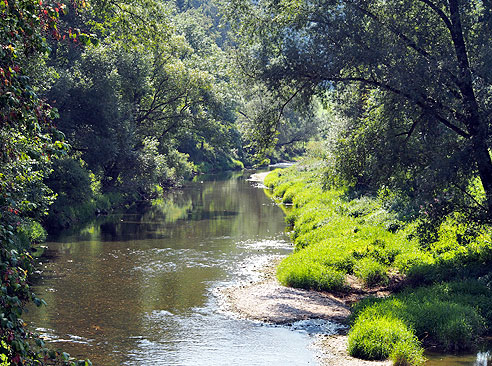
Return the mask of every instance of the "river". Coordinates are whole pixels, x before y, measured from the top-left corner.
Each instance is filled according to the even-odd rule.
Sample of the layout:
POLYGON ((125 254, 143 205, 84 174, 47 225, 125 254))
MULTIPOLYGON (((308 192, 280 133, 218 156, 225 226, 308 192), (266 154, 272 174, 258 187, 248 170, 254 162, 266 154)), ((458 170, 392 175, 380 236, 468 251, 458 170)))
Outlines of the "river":
POLYGON ((171 192, 167 197, 143 211, 110 216, 72 235, 67 234, 47 243, 46 258, 42 260, 34 291, 49 303, 46 307, 29 309, 28 322, 55 345, 78 358, 89 358, 96 366, 139 365, 316 365, 315 351, 310 347, 314 338, 305 331, 265 325, 236 318, 222 311, 216 289, 243 281, 253 281, 259 267, 277 257, 287 255, 292 249, 284 230, 284 213, 260 189, 246 179, 249 175, 235 173, 189 183, 182 189, 171 192))
MULTIPOLYGON (((220 176, 204 177, 168 194, 165 199, 156 201, 153 206, 103 218, 74 234, 65 234, 46 244, 48 248, 39 269, 34 291, 48 303, 47 307, 31 308, 26 320, 56 348, 60 348, 78 358, 89 358, 95 366, 226 365, 317 365, 317 355, 313 345, 317 330, 311 326, 279 327, 238 319, 224 311, 217 293, 218 288, 256 279, 260 268, 274 259, 289 254, 292 248, 285 232, 284 213, 254 183, 247 181, 248 173, 232 173, 220 176)), ((477 355, 455 357, 430 355, 429 366, 491 366, 490 353, 482 352, 477 355)))

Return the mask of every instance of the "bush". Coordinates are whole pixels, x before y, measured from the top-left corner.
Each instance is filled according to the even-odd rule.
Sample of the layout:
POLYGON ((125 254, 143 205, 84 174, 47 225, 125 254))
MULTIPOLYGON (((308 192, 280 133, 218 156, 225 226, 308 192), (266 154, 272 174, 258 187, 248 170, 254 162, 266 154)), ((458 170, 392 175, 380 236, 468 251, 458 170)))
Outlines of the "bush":
POLYGON ((29 220, 24 220, 22 224, 17 228, 17 233, 15 242, 14 247, 18 250, 24 250, 30 248, 32 244, 38 244, 43 242, 46 240, 47 234, 46 230, 42 227, 40 223, 35 221, 29 220))

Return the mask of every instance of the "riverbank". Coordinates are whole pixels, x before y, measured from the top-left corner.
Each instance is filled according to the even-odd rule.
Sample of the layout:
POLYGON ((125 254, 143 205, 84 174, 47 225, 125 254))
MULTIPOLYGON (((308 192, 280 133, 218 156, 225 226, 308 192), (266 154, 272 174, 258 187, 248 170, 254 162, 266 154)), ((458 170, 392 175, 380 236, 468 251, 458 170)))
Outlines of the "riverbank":
MULTIPOLYGON (((222 299, 224 309, 242 318, 273 324, 284 325, 303 320, 316 319, 321 319, 343 324, 347 324, 350 313, 350 305, 362 297, 367 295, 363 290, 355 294, 347 294, 340 296, 329 293, 284 286, 280 284, 275 275, 280 260, 269 263, 266 267, 256 269, 261 272, 257 281, 220 289, 218 294, 222 299)), ((318 335, 314 345, 318 352, 321 366, 386 366, 391 365, 391 361, 368 361, 355 358, 350 356, 347 351, 348 343, 347 331, 345 327, 340 329, 339 334, 323 335, 318 335)), ((248 180, 262 186, 265 178, 270 172, 253 173, 248 180)), ((373 295, 381 295, 376 290, 373 295)))
MULTIPOLYGON (((260 272, 258 281, 220 289, 219 294, 222 300, 224 310, 231 312, 241 318, 278 325, 288 325, 302 320, 321 319, 343 324, 347 323, 350 312, 350 305, 354 300, 353 296, 338 297, 332 294, 309 290, 300 289, 282 286, 275 277, 275 272, 280 260, 269 263, 266 267, 256 269, 260 272)), ((317 351, 319 360, 321 366, 388 366, 393 364, 389 361, 368 361, 355 358, 350 356, 347 350, 348 344, 347 327, 339 329, 339 334, 318 335, 314 343, 314 347, 317 351)))
POLYGON ((270 172, 271 171, 267 171, 265 172, 255 173, 251 175, 248 179, 248 181, 259 183, 263 185, 264 181, 264 180, 266 177, 270 172))
POLYGON ((349 307, 343 299, 337 298, 331 294, 287 287, 281 285, 275 277, 275 271, 279 261, 274 261, 261 270, 260 280, 222 289, 221 293, 225 299, 228 310, 232 311, 242 317, 252 320, 275 324, 287 324, 306 319, 323 319, 345 324, 350 313, 349 307))
MULTIPOLYGON (((332 355, 352 355, 361 359, 380 360, 392 359, 396 364, 417 366, 424 364, 423 347, 451 352, 471 350, 483 335, 490 334, 492 322, 492 275, 489 270, 492 259, 492 240, 489 227, 471 225, 455 214, 445 217, 433 242, 421 242, 419 236, 419 221, 401 222, 394 213, 386 211, 381 200, 365 196, 351 197, 344 189, 325 189, 316 168, 308 165, 303 165, 273 173, 264 182, 278 202, 292 205, 285 220, 292 230, 291 237, 296 248, 295 252, 281 262, 276 271, 278 282, 263 282, 241 286, 227 295, 238 313, 248 318, 270 322, 290 322, 298 315, 302 320, 311 312, 314 318, 330 319, 346 322, 348 306, 355 303, 351 309, 349 337, 328 337, 325 346, 332 355), (313 302, 323 306, 312 311, 313 302), (357 301, 368 295, 376 295, 362 301, 357 301), (279 284, 289 286, 288 291, 279 284)), ((328 364, 349 364, 336 356, 328 364)))

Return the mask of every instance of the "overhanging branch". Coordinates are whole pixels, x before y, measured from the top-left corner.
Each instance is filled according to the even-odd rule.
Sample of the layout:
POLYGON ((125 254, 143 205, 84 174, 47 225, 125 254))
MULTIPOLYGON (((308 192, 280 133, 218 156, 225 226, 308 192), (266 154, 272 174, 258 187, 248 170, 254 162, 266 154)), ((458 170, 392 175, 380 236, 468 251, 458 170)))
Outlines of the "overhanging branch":
POLYGON ((363 78, 364 77, 331 77, 326 79, 327 81, 338 82, 359 82, 378 87, 391 92, 397 95, 404 97, 417 105, 425 111, 429 113, 434 116, 437 120, 455 132, 459 135, 465 138, 469 138, 472 136, 470 134, 452 123, 438 113, 435 109, 430 106, 424 101, 416 98, 410 94, 391 86, 391 85, 380 82, 376 80, 363 78))

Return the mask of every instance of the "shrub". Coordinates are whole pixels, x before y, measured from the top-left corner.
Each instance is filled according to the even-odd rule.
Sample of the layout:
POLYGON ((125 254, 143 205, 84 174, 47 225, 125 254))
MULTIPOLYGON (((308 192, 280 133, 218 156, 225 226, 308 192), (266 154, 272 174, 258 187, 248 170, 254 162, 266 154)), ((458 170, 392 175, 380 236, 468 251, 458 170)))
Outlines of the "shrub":
POLYGON ((40 223, 30 220, 24 220, 22 224, 17 228, 17 233, 15 242, 14 247, 19 250, 26 249, 30 248, 31 244, 40 243, 44 242, 46 240, 47 234, 46 230, 42 227, 40 223))

